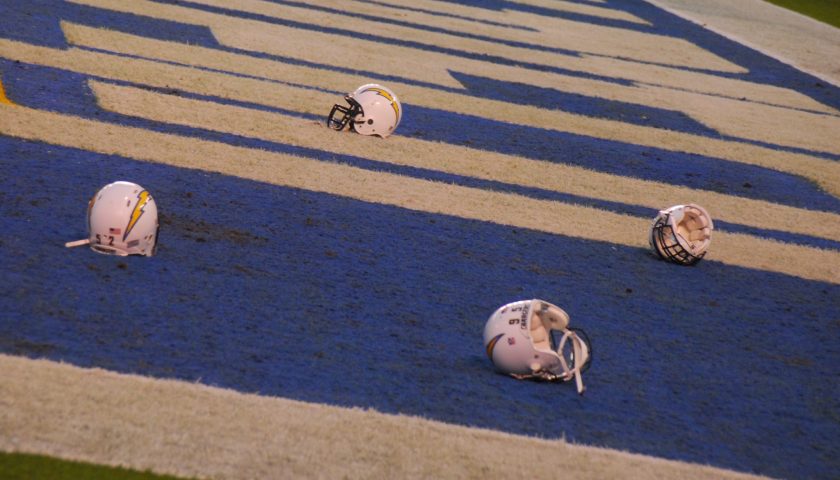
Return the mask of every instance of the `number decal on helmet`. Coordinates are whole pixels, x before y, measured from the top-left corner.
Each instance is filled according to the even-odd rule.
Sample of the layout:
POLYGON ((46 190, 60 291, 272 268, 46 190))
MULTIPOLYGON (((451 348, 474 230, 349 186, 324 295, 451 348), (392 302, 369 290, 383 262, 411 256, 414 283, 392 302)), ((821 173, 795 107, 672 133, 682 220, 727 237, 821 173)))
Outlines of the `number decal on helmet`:
POLYGON ((71 247, 88 244, 95 252, 120 256, 133 255, 153 256, 156 250, 159 226, 156 202, 150 193, 139 185, 130 182, 118 181, 102 187, 89 201, 87 214, 88 238, 84 240, 69 242, 65 245, 71 247))
POLYGON ((583 393, 584 389, 581 374, 590 366, 592 349, 588 338, 582 330, 569 328, 569 315, 556 305, 537 299, 509 303, 497 309, 486 322, 483 336, 487 355, 497 370, 518 379, 534 379, 548 381, 575 381, 579 393, 583 393), (500 342, 503 337, 506 341, 500 342))

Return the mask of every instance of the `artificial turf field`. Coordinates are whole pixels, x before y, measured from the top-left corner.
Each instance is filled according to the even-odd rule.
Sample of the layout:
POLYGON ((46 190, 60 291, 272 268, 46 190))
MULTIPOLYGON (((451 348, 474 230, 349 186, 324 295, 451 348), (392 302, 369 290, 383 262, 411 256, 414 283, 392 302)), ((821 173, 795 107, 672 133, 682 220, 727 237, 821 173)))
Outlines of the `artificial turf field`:
MULTIPOLYGON (((469 467, 482 453, 458 443, 455 455, 383 455, 382 445, 418 442, 398 425, 423 419, 457 427, 453 432, 502 432, 511 453, 523 438, 536 437, 767 476, 829 478, 838 470, 838 315, 840 310, 839 89, 640 1, 518 2, 269 2, 73 0, 0 3, 0 256, 0 351, 13 384, 0 385, 0 448, 198 477, 256 476, 269 470, 319 477, 341 458, 350 476, 499 476, 506 466, 469 467), (571 386, 521 382, 493 373, 480 340, 485 319, 503 302, 538 297, 560 304, 594 341, 594 359, 583 398, 571 386), (161 213, 160 253, 152 259, 107 257, 62 245, 85 235, 84 208, 95 190, 116 179, 138 182, 154 195, 161 213), (348 443, 356 449, 303 461, 292 443, 279 446, 242 433, 260 422, 239 405, 266 396, 328 411, 307 417, 303 432, 359 409, 403 416, 388 424, 399 434, 358 438, 339 432, 317 452, 348 443), (150 376, 225 389, 221 408, 233 409, 231 427, 207 439, 200 414, 171 431, 173 404, 93 388, 97 373, 126 375, 123 391, 150 376), (647 229, 658 208, 689 201, 707 206, 717 225, 708 257, 693 269, 658 262, 647 250, 647 229), (400 96, 405 112, 396 134, 386 140, 327 130, 323 118, 343 94, 370 80, 386 84, 400 96), (49 364, 19 362, 22 357, 102 370, 40 376, 49 364), (78 390, 58 387, 61 376, 79 378, 78 390)), ((268 402, 272 424, 287 425, 299 404, 268 402)))

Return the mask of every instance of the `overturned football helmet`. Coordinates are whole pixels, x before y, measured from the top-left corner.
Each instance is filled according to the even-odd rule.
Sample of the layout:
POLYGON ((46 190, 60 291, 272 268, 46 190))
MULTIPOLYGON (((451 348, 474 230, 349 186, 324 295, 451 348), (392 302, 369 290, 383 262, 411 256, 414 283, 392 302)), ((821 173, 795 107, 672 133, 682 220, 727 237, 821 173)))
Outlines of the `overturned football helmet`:
POLYGON ((123 256, 133 255, 152 256, 156 251, 159 227, 156 203, 151 194, 141 186, 131 182, 119 181, 107 185, 100 189, 89 201, 87 215, 88 239, 65 243, 68 248, 87 244, 95 251, 99 253, 123 256))
POLYGON ((342 130, 348 125, 355 131, 363 135, 377 135, 384 138, 389 136, 396 129, 400 122, 402 114, 402 107, 398 98, 390 89, 378 84, 367 84, 344 96, 349 106, 335 104, 331 110, 326 123, 329 127, 338 131, 342 130))
POLYGON ((587 335, 580 329, 569 328, 569 315, 559 307, 543 300, 535 299, 510 303, 499 308, 491 315, 485 325, 483 337, 486 353, 498 371, 508 374, 517 379, 532 379, 563 382, 575 380, 578 393, 582 394, 585 390, 581 375, 591 364, 592 349, 587 335))
POLYGON ((706 254, 711 241, 711 234, 714 227, 711 217, 703 207, 695 204, 673 206, 659 212, 655 218, 650 232, 649 243, 654 252, 661 258, 682 265, 693 265, 700 261, 706 254))

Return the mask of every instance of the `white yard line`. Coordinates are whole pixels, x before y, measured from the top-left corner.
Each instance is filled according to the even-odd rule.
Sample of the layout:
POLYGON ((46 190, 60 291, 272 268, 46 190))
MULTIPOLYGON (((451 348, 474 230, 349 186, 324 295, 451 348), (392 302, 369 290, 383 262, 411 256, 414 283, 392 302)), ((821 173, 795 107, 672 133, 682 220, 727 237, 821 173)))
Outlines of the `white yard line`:
POLYGON ((783 62, 840 88, 840 29, 761 0, 645 0, 654 5, 783 62))

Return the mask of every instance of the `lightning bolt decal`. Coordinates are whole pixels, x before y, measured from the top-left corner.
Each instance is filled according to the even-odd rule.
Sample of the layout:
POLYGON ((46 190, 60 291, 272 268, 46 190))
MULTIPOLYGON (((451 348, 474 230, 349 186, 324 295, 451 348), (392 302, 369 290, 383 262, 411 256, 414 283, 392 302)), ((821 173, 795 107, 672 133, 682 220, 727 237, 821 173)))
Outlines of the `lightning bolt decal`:
POLYGON ((495 337, 489 341, 486 347, 486 352, 491 361, 492 361, 493 357, 492 356, 493 351, 497 343, 504 335, 505 334, 500 334, 495 337))
POLYGON ((363 91, 373 91, 387 99, 394 110, 397 118, 398 120, 400 117, 399 105, 394 100, 393 96, 385 90, 378 88, 368 88, 363 91))
POLYGON ((15 104, 7 98, 5 92, 2 82, 2 78, 0 78, 0 104, 13 105, 15 104))
POLYGON ((129 221, 126 227, 123 237, 123 241, 125 241, 127 237, 138 221, 143 214, 146 205, 150 199, 150 195, 148 191, 144 190, 138 194, 138 201, 133 210, 129 221))

